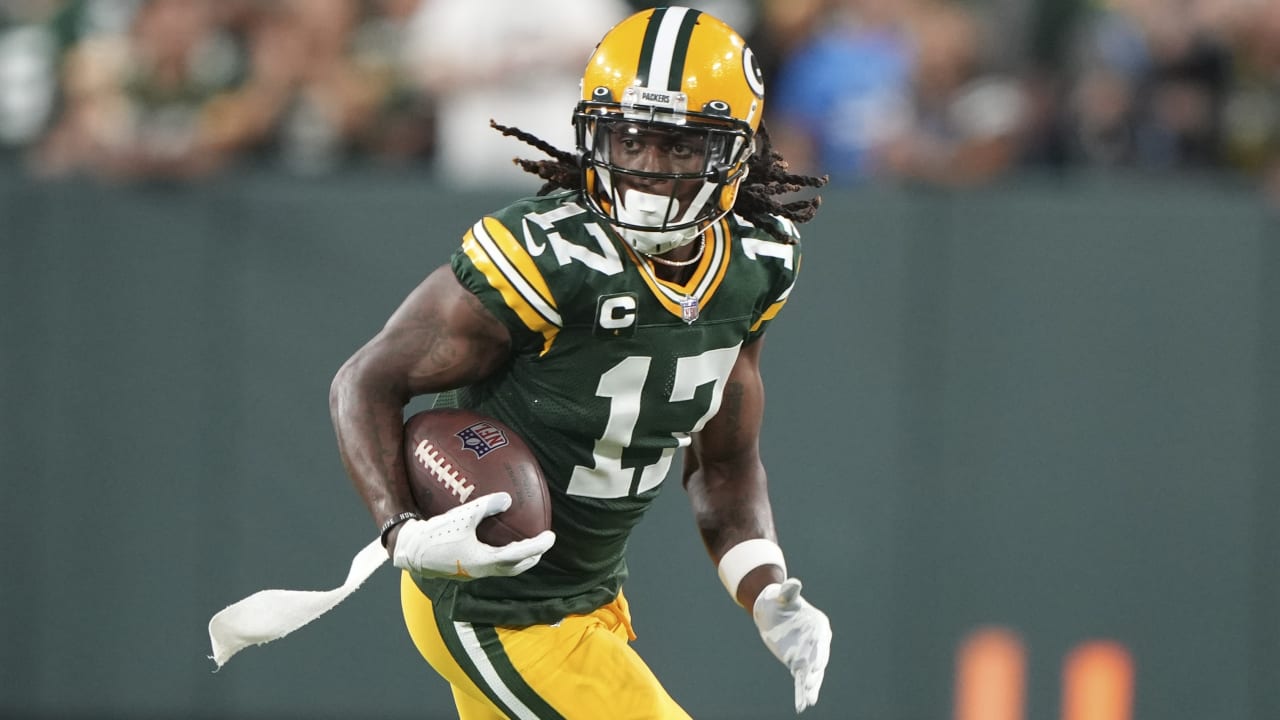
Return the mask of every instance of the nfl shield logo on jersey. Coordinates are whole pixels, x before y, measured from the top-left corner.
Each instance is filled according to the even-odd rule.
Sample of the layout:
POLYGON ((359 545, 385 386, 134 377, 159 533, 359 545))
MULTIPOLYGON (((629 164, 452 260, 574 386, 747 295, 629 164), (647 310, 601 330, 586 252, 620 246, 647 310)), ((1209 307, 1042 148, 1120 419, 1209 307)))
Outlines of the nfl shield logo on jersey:
POLYGON ((680 303, 682 314, 682 318, 686 323, 691 324, 698 318, 700 309, 697 298, 690 296, 685 296, 680 303))
POLYGON ((462 440, 464 448, 473 452, 480 458, 491 452, 508 444, 508 440, 503 431, 487 422, 478 422, 454 434, 462 440))

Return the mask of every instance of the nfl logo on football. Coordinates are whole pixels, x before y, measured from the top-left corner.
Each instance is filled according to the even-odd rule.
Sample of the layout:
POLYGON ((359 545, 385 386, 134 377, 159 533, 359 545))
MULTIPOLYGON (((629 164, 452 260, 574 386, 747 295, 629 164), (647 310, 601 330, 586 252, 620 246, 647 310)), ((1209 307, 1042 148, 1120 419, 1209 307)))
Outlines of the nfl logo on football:
POLYGON ((486 422, 478 422, 456 433, 456 436, 462 440, 464 448, 475 453, 477 458, 481 458, 490 452, 508 444, 508 440, 502 430, 486 422))

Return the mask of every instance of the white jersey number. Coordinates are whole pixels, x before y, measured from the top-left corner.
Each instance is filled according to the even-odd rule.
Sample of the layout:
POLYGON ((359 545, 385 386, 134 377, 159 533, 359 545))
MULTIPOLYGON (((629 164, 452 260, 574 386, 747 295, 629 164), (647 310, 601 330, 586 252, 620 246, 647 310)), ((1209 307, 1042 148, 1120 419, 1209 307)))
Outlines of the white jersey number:
POLYGON ((699 355, 677 359, 675 376, 669 402, 681 402, 693 400, 699 387, 714 382, 709 405, 698 420, 688 430, 671 432, 677 446, 664 449, 656 462, 639 468, 623 468, 622 453, 633 442, 633 434, 642 412, 661 412, 662 408, 641 408, 642 393, 653 359, 644 355, 628 357, 603 374, 596 389, 596 396, 608 398, 610 411, 603 435, 595 443, 593 453, 594 467, 575 466, 568 485, 568 494, 596 498, 617 498, 631 496, 633 483, 637 495, 660 485, 667 474, 676 449, 690 444, 690 434, 700 431, 719 409, 726 381, 739 353, 740 345, 708 351, 699 355))

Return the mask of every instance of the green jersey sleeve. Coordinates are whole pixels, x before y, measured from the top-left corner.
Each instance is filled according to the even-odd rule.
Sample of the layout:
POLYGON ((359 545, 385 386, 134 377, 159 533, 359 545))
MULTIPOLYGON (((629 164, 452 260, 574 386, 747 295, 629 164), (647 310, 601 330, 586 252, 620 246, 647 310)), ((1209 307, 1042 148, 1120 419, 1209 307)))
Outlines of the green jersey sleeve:
POLYGON ((763 335, 768 326, 778 315, 789 299, 797 280, 802 260, 802 249, 798 230, 791 221, 778 217, 773 217, 778 227, 787 238, 789 242, 782 242, 772 235, 740 218, 735 218, 740 224, 739 231, 744 254, 755 261, 765 257, 773 261, 766 265, 771 269, 768 288, 756 310, 756 315, 751 325, 747 341, 752 341, 763 335))

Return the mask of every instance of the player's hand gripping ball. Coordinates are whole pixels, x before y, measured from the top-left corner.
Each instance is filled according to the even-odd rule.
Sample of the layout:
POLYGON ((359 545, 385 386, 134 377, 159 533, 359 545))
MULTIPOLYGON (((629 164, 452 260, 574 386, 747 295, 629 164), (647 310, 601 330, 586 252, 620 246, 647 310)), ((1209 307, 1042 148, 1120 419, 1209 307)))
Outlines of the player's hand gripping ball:
POLYGON ((536 458, 524 440, 501 422, 472 411, 461 409, 436 409, 417 413, 406 422, 404 452, 411 491, 420 512, 429 518, 491 493, 506 492, 511 496, 511 506, 503 512, 484 518, 477 527, 476 536, 481 542, 497 546, 536 536, 551 528, 551 506, 546 482, 536 458))

